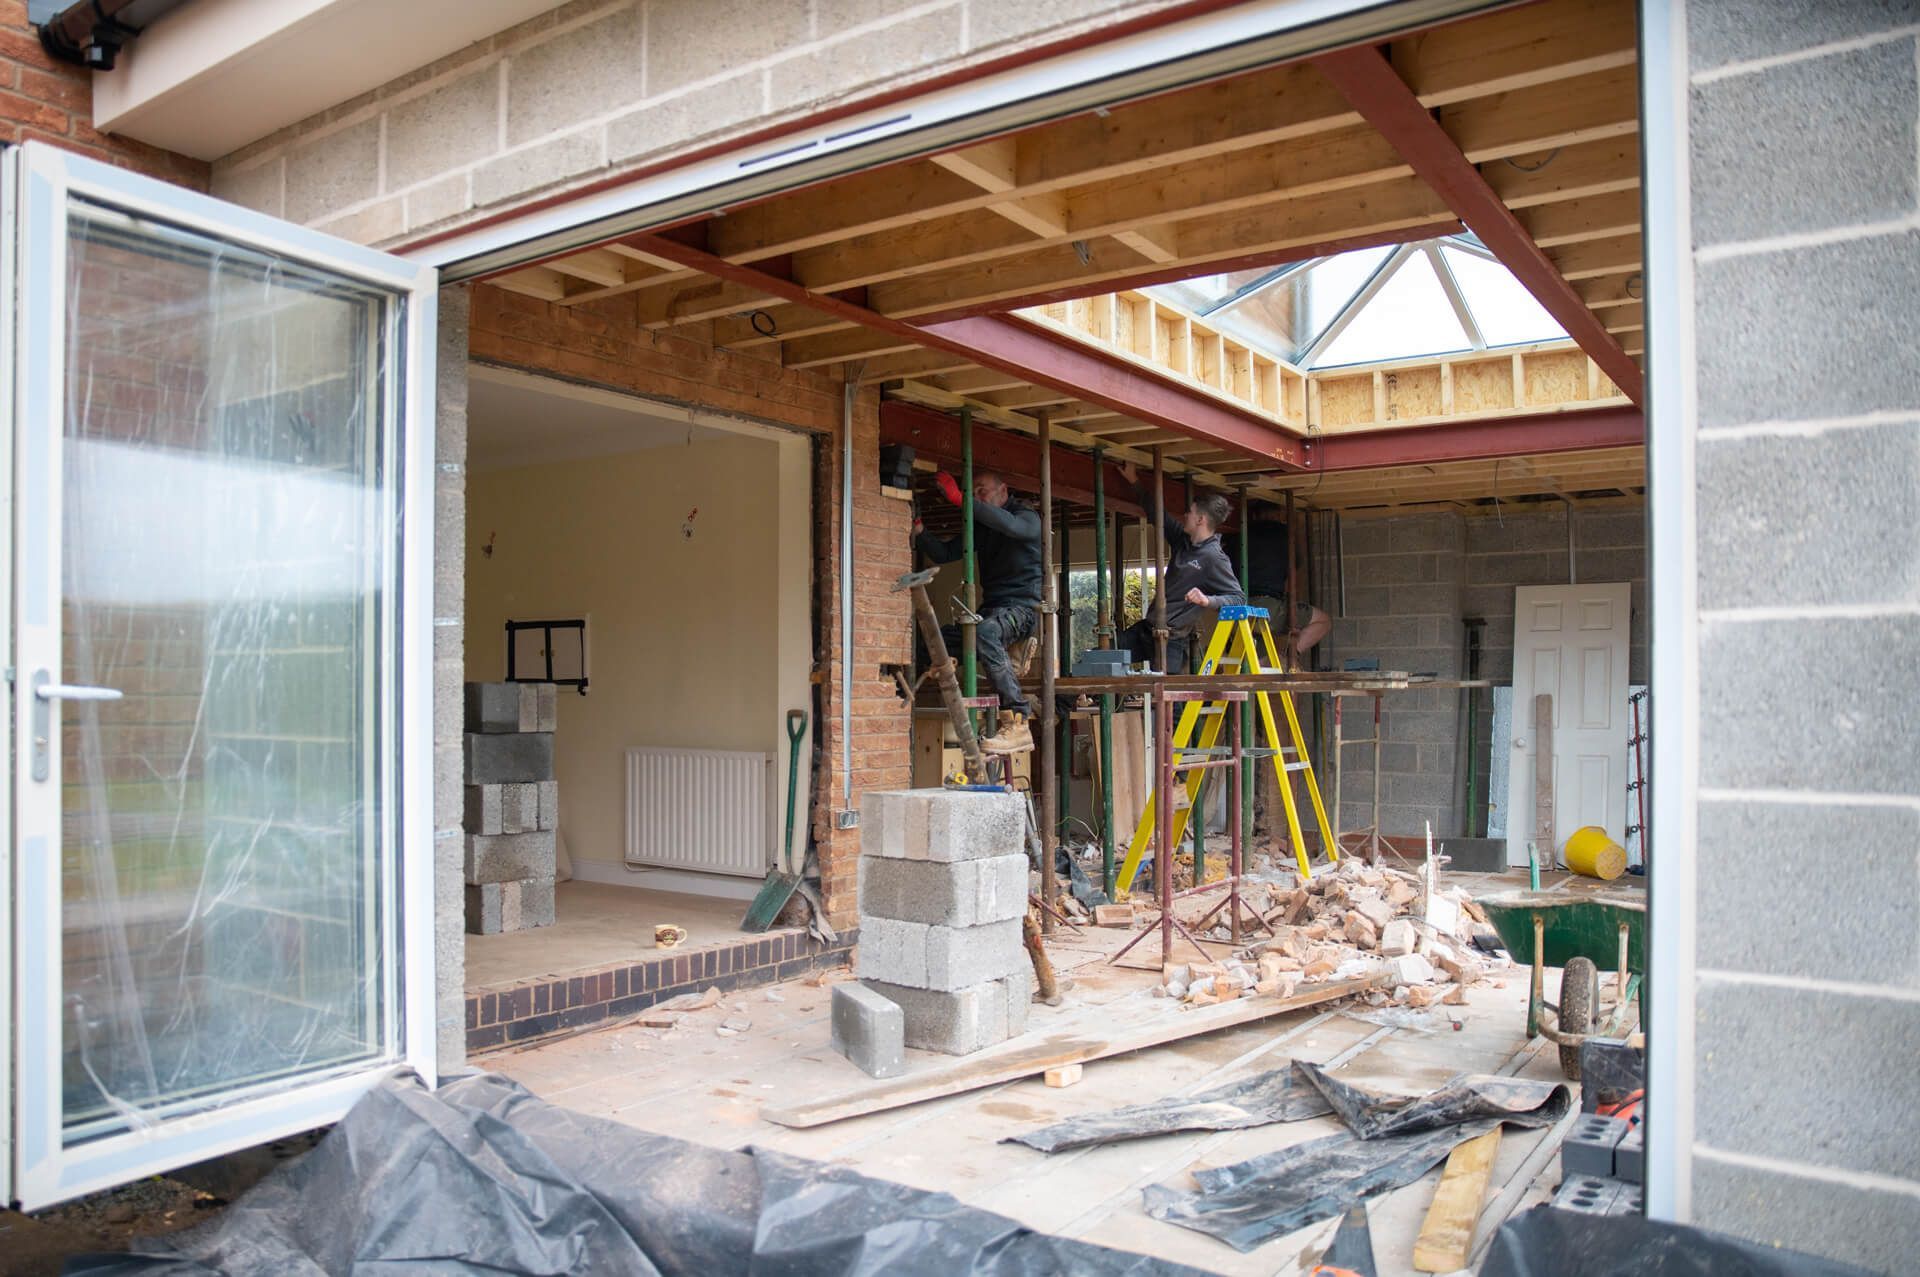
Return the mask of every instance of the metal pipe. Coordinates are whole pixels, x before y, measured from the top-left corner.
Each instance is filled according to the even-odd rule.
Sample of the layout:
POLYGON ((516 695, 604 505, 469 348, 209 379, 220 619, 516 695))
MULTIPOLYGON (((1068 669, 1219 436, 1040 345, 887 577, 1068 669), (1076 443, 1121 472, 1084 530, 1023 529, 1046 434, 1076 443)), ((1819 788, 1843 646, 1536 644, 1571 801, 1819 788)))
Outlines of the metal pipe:
MULTIPOLYGON (((1070 557, 1071 525, 1063 505, 1058 521, 1061 530, 1056 596, 1061 601, 1062 618, 1058 627, 1057 654, 1059 670, 1070 670, 1072 663, 1072 609, 1070 587, 1070 557)), ((1057 788, 1059 796, 1059 827, 1063 832, 1071 820, 1072 800, 1072 715, 1060 715, 1058 725, 1060 743, 1057 758, 1057 788)))
POLYGON ((854 821, 852 758, 853 571, 853 432, 854 407, 859 385, 856 374, 848 373, 843 387, 840 581, 841 649, 840 725, 842 752, 842 821, 854 821))
MULTIPOLYGON (((1043 658, 1041 662, 1041 700, 1039 718, 1042 859, 1040 927, 1043 933, 1051 934, 1054 924, 1052 908, 1057 894, 1056 869, 1058 794, 1055 757, 1055 668, 1052 658, 1058 606, 1052 590, 1043 585, 1043 658)), ((1050 554, 1053 532, 1051 457, 1051 416, 1042 410, 1037 419, 1040 479, 1040 511, 1042 522, 1041 562, 1044 566, 1050 554)))
MULTIPOLYGON (((962 686, 965 697, 977 696, 977 622, 971 618, 977 614, 979 604, 975 550, 973 475, 973 435, 971 406, 963 403, 960 413, 962 441, 962 528, 963 598, 966 614, 961 619, 962 657, 962 686)), ((970 711, 970 718, 978 731, 978 714, 970 711)))
POLYGON ((1162 447, 1156 445, 1153 450, 1153 472, 1154 482, 1153 507, 1155 558, 1155 581, 1154 624, 1156 668, 1162 674, 1173 673, 1167 668, 1168 631, 1167 627, 1165 589, 1166 549, 1164 530, 1166 521, 1164 479, 1164 452, 1162 447))
POLYGON ((1280 652, 1282 660, 1281 669, 1289 671, 1293 668, 1295 652, 1292 636, 1297 610, 1298 588, 1298 556, 1302 538, 1297 533, 1295 495, 1291 489, 1285 494, 1284 513, 1287 536, 1287 564, 1284 606, 1286 614, 1280 628, 1288 637, 1280 652))
MULTIPOLYGON (((1244 818, 1243 837, 1250 839, 1255 806, 1254 797, 1255 774, 1251 759, 1244 755, 1252 743, 1252 718, 1244 713, 1236 713, 1240 728, 1238 737, 1242 758, 1238 769, 1241 800, 1238 810, 1244 818)), ((1250 541, 1251 501, 1249 489, 1241 487, 1239 517, 1240 581, 1243 594, 1251 605, 1250 541)))
POLYGON ((1566 528, 1568 563, 1568 584, 1573 585, 1577 584, 1575 552, 1574 506, 1571 499, 1563 498, 1566 514, 1566 528))
POLYGON ((1124 550, 1121 519, 1116 513, 1110 521, 1112 529, 1109 564, 1115 639, 1113 646, 1117 646, 1117 633, 1125 628, 1125 589, 1124 550))
MULTIPOLYGON (((1115 760, 1113 746, 1113 724, 1114 696, 1102 693, 1099 706, 1099 739, 1100 761, 1099 776, 1103 888, 1111 898, 1114 885, 1116 844, 1113 801, 1115 760)), ((1110 532, 1104 489, 1103 450, 1096 447, 1094 473, 1096 572, 1096 629, 1098 646, 1111 647, 1114 641, 1108 574, 1107 550, 1110 532)))

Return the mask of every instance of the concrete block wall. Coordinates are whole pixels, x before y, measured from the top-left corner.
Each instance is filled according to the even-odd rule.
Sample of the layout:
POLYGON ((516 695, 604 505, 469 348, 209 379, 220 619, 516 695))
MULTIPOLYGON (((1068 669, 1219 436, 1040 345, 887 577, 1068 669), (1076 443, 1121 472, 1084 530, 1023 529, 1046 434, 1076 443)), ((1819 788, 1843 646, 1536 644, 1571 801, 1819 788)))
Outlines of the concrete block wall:
MULTIPOLYGON (((1464 678, 1464 620, 1482 618, 1480 676, 1502 684, 1512 679, 1514 592, 1518 586, 1566 583, 1568 579, 1568 512, 1563 505, 1544 511, 1472 515, 1439 513, 1345 520, 1342 532, 1345 554, 1345 607, 1316 658, 1322 668, 1339 669, 1349 658, 1378 658, 1380 667, 1464 678)), ((1382 707, 1387 740, 1381 756, 1383 833, 1396 836, 1419 836, 1431 818, 1436 836, 1464 830, 1461 693, 1447 689, 1389 694, 1382 707)), ((1640 509, 1591 508, 1573 511, 1573 553, 1579 581, 1628 581, 1633 585, 1629 681, 1645 682, 1647 667, 1645 515, 1640 509)), ((1345 750, 1341 824, 1348 830, 1371 822, 1373 751, 1364 745, 1345 750)), ((1490 696, 1481 693, 1474 718, 1475 802, 1484 809, 1492 716, 1490 696)), ((1345 734, 1352 739, 1372 736, 1370 702, 1351 698, 1345 705, 1345 734)))
POLYGON ((241 149, 213 164, 212 189, 223 198, 365 243, 386 242, 423 229, 450 226, 557 189, 599 181, 871 93, 915 85, 1102 25, 1174 6, 1184 0, 757 0, 574 0, 241 149))
POLYGON ((1920 347, 1911 336, 1920 289, 1920 95, 1916 73, 1920 7, 1895 2, 1784 6, 1756 0, 1686 0, 1696 417, 1695 421, 1698 707, 1692 1080, 1691 1215, 1698 1224, 1891 1272, 1909 1270, 1920 1241, 1920 1120, 1911 1101, 1920 1022, 1920 743, 1909 672, 1920 657, 1920 347))

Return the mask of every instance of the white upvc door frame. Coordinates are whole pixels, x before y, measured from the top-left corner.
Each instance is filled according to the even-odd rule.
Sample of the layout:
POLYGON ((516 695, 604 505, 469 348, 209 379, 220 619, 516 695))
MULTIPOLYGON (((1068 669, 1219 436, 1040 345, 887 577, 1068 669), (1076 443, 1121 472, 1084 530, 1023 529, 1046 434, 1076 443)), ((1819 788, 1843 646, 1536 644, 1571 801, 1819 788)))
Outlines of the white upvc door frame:
POLYGON ((0 487, 17 498, 3 530, 15 589, 8 592, 13 650, 12 818, 7 887, 13 897, 0 962, 11 964, 8 1024, 15 1067, 7 1097, 12 1138, 10 1195, 29 1210, 337 1120, 374 1083, 404 1066, 435 1082, 432 602, 435 350, 438 278, 432 267, 369 249, 44 145, 30 143, 0 155, 7 169, 7 251, 18 266, 5 310, 20 319, 0 356, 13 380, 0 423, 15 482, 0 487), (28 666, 60 682, 62 589, 60 564, 68 210, 75 197, 306 264, 384 293, 397 374, 386 379, 385 421, 397 434, 399 544, 388 566, 399 585, 393 635, 399 641, 377 657, 394 684, 399 735, 381 784, 399 806, 382 889, 395 904, 382 943, 397 999, 381 1058, 214 1099, 192 1111, 166 1112, 132 1129, 66 1147, 61 1136, 60 749, 53 748, 48 778, 34 781, 29 737, 34 698, 28 666))

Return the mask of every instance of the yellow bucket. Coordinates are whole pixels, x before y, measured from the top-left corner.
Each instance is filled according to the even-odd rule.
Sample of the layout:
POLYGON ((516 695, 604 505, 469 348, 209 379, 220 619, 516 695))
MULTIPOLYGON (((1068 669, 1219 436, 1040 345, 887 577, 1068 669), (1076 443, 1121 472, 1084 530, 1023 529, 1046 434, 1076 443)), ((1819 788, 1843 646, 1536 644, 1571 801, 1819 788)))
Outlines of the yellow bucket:
POLYGON ((1569 837, 1563 849, 1563 856, 1568 868, 1577 873, 1609 881, 1620 877, 1627 868, 1627 854, 1624 848, 1610 838, 1601 826, 1585 826, 1569 837))

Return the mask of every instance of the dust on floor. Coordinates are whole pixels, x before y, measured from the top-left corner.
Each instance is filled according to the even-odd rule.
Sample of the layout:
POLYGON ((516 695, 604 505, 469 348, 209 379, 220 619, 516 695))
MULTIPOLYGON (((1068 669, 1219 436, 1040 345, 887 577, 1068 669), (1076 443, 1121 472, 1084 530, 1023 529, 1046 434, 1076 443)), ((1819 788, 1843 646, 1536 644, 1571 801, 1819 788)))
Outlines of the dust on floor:
MULTIPOLYGON (((1325 1247, 1338 1221, 1329 1219, 1243 1255, 1208 1237, 1149 1218, 1141 1207, 1141 1189, 1154 1183, 1190 1188, 1189 1170, 1230 1163, 1339 1130, 1331 1117, 1240 1131, 1173 1135, 1049 1156, 1000 1139, 1066 1117, 1198 1089, 1299 1058, 1328 1066, 1345 1081, 1405 1093, 1427 1092, 1463 1071, 1557 1078, 1556 1053, 1525 1039, 1526 972, 1513 968, 1467 990, 1467 1004, 1414 1013, 1346 1005, 1308 1009, 1088 1065, 1078 1085, 1051 1090, 1037 1077, 810 1129, 789 1129, 762 1119, 759 1110, 859 1089, 870 1080, 828 1046, 831 987, 801 981, 736 993, 664 1030, 630 1024, 484 1058, 476 1063, 513 1078, 551 1102, 644 1129, 730 1149, 753 1145, 848 1166, 880 1178, 946 1192, 1039 1229, 1231 1274, 1306 1271, 1325 1247)), ((1028 1031, 1095 1030, 1122 999, 1150 999, 1155 974, 1105 964, 1125 933, 1091 928, 1056 935, 1048 949, 1068 981, 1064 1006, 1033 1008, 1028 1031)), ((1545 1153, 1560 1131, 1509 1131, 1501 1146, 1480 1236, 1490 1235, 1490 1221, 1547 1197, 1558 1167, 1545 1153)), ((1440 1173, 1369 1202, 1381 1274, 1410 1273, 1411 1250, 1440 1173)), ((914 1069, 947 1064, 947 1057, 908 1052, 914 1069)))

